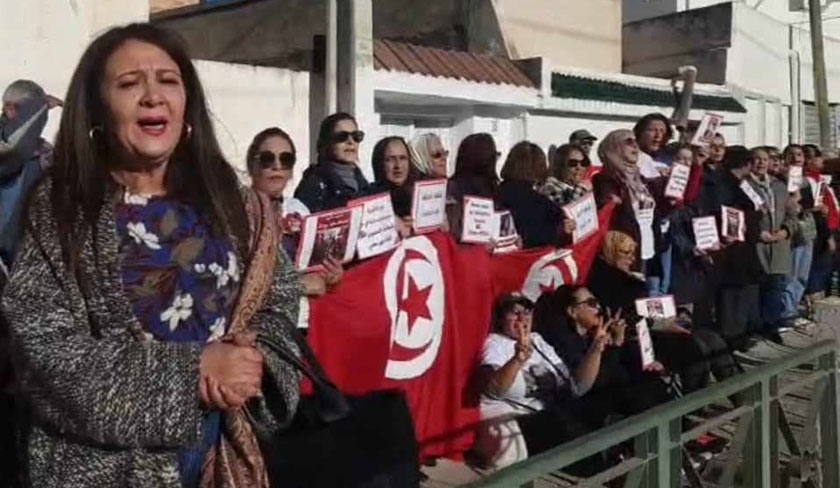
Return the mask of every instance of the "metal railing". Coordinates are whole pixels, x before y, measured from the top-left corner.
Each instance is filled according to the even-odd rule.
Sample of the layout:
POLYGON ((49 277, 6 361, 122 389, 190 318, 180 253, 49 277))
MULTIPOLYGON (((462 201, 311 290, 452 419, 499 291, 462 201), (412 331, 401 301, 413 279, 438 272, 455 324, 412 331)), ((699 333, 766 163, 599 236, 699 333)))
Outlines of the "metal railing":
POLYGON ((840 444, 838 440, 838 408, 837 344, 833 341, 824 341, 772 363, 766 364, 717 384, 542 453, 465 486, 490 488, 533 487, 536 480, 558 480, 563 469, 590 456, 628 442, 634 444, 634 456, 591 478, 577 481, 576 486, 598 486, 624 476, 624 488, 681 487, 681 471, 687 475, 692 486, 705 486, 685 459, 685 444, 720 426, 732 422, 736 423, 735 433, 729 445, 725 468, 714 486, 758 488, 782 488, 785 475, 780 469, 780 433, 791 457, 787 465, 796 467, 796 476, 813 486, 840 487, 840 444), (812 390, 800 439, 796 438, 781 403, 781 398, 811 386, 812 390), (734 395, 739 397, 739 407, 707 420, 685 433, 682 428, 683 417, 734 395), (798 378, 788 383, 780 381, 780 376, 795 370, 798 378))

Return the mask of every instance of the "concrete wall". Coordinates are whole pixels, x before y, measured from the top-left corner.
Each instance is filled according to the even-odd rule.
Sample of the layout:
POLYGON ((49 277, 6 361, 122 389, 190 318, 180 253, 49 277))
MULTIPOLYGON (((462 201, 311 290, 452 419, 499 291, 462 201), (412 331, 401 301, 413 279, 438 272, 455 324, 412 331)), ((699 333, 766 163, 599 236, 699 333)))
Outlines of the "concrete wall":
POLYGON ((296 185, 309 163, 310 142, 309 123, 309 74, 282 69, 257 67, 199 60, 195 62, 204 87, 215 124, 217 138, 226 157, 244 176, 246 169, 245 153, 254 135, 267 127, 277 126, 287 131, 295 142, 298 156, 292 190, 296 185))
POLYGON ((493 0, 497 15, 506 43, 509 55, 515 59, 543 56, 550 60, 554 66, 568 66, 613 72, 621 72, 621 0, 615 0, 498 0, 493 0))
POLYGON ((729 62, 727 66, 726 82, 747 91, 759 93, 769 97, 776 98, 789 105, 791 101, 789 58, 789 28, 781 22, 751 8, 741 5, 734 5, 733 36, 732 47, 729 51, 729 62))
POLYGON ((727 50, 732 44, 733 10, 729 4, 710 8, 673 14, 626 24, 623 27, 623 68, 626 73, 667 78, 673 76, 678 67, 690 64, 698 67, 698 81, 704 83, 724 84, 726 80, 727 58, 727 50))
MULTIPOLYGON (((625 23, 659 16, 682 11, 726 3, 734 3, 744 7, 752 8, 784 23, 807 28, 808 20, 808 12, 804 9, 797 9, 791 10, 791 4, 796 3, 790 0, 748 0, 744 1, 720 0, 623 0, 624 11, 623 15, 625 23)), ((840 39, 840 3, 833 2, 823 7, 823 28, 825 36, 840 39)), ((807 6, 807 0, 798 0, 800 4, 807 6)), ((828 3, 822 0, 823 4, 828 3)))

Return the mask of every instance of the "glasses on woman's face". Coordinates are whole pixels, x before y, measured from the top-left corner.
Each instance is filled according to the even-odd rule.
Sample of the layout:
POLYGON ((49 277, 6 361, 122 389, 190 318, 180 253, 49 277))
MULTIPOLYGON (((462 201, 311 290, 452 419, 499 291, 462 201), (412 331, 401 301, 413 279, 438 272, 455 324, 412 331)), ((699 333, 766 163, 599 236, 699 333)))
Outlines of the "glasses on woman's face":
POLYGON ((570 169, 574 168, 583 167, 589 167, 589 163, 584 159, 580 159, 570 158, 567 161, 567 165, 570 169))
POLYGON ((441 150, 430 154, 431 159, 435 159, 448 158, 449 154, 449 150, 441 150))
POLYGON ((533 310, 521 307, 513 308, 509 313, 509 315, 512 315, 518 318, 525 318, 533 316, 533 310))
POLYGON ((279 162, 281 169, 288 170, 292 169, 296 161, 296 155, 290 152, 284 152, 277 154, 270 151, 261 151, 256 154, 255 158, 262 170, 268 169, 274 166, 275 162, 279 162))
POLYGON ((358 144, 364 140, 365 134, 362 130, 357 130, 355 131, 341 131, 333 133, 332 138, 332 143, 337 144, 347 142, 352 139, 352 141, 358 144))
POLYGON ((597 298, 593 297, 589 297, 589 298, 579 301, 574 304, 576 306, 581 305, 585 305, 589 307, 594 309, 598 309, 600 308, 600 304, 597 298))
POLYGON ((623 140, 623 144, 626 146, 633 147, 638 147, 638 143, 634 137, 628 137, 623 140))

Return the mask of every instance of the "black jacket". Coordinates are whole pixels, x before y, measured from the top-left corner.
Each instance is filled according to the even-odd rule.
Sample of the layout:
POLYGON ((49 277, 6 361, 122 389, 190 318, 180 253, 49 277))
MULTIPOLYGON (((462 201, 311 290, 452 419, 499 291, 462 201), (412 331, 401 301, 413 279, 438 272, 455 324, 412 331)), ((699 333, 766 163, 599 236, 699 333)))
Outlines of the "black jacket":
POLYGON ((369 184, 359 168, 355 166, 354 171, 358 189, 354 189, 346 184, 342 179, 332 168, 332 163, 322 162, 307 168, 300 183, 295 192, 294 196, 305 204, 312 213, 343 207, 352 199, 366 195, 369 184))
POLYGON ((513 217, 516 228, 523 242, 523 247, 528 248, 550 245, 557 245, 562 246, 570 243, 570 237, 562 232, 563 211, 549 199, 535 190, 529 183, 520 181, 506 180, 499 186, 498 199, 501 206, 509 210, 513 217))
POLYGON ((721 206, 729 206, 743 211, 745 215, 745 241, 731 244, 713 255, 718 284, 722 287, 739 287, 758 284, 761 280, 762 270, 757 253, 757 245, 760 233, 760 215, 752 202, 740 188, 741 182, 729 170, 719 170, 710 175, 704 182, 698 202, 698 209, 702 215, 715 215, 719 230, 721 223, 721 206))

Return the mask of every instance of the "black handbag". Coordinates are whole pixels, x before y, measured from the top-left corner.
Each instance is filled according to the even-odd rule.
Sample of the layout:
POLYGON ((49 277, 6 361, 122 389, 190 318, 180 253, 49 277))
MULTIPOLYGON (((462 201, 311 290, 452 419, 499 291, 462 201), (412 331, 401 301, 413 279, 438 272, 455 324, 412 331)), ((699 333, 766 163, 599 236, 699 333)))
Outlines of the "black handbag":
MULTIPOLYGON (((288 426, 278 432, 270 432, 258 423, 253 424, 265 461, 271 486, 278 488, 417 488, 420 482, 419 455, 412 418, 404 395, 397 391, 376 392, 357 397, 345 397, 327 377, 303 336, 296 329, 292 334, 304 360, 292 353, 286 346, 259 336, 257 341, 296 368, 313 384, 313 394, 301 397, 296 414, 288 426)), ((274 393, 269 389, 263 392, 270 410, 274 393)))

